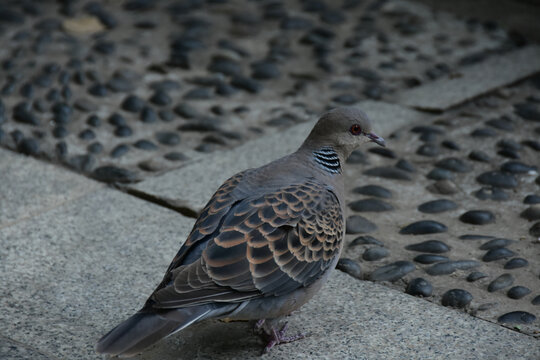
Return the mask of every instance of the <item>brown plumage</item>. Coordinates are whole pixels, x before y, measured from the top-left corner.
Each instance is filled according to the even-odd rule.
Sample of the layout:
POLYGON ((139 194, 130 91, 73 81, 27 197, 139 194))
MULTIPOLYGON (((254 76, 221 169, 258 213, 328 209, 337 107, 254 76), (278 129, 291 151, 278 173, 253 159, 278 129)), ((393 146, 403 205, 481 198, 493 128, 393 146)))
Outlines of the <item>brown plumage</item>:
POLYGON ((323 115, 301 147, 294 153, 256 169, 248 169, 228 179, 216 192, 201 213, 186 241, 171 263, 162 281, 139 312, 112 330, 99 341, 96 348, 99 353, 127 356, 136 354, 159 339, 206 318, 225 318, 251 320, 261 319, 258 324, 269 339, 266 351, 276 344, 293 341, 301 337, 286 337, 277 327, 277 320, 306 303, 322 285, 339 258, 344 234, 344 211, 342 166, 349 154, 363 142, 372 141, 384 146, 384 140, 371 132, 371 124, 366 115, 357 108, 347 107, 331 110, 323 115))

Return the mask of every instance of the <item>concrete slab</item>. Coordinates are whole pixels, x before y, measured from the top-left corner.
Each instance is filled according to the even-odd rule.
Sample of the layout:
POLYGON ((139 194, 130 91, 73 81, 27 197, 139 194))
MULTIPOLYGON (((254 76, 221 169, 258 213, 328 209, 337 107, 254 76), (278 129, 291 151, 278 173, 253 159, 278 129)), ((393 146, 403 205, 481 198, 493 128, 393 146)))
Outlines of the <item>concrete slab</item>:
POLYGON ((430 111, 442 111, 503 86, 508 85, 540 71, 540 46, 533 45, 498 57, 492 57, 481 63, 462 68, 458 73, 454 73, 422 86, 401 92, 396 99, 399 104, 430 111))
POLYGON ((62 206, 36 216, 31 219, 0 229, 0 272, 2 280, 0 287, 0 321, 3 334, 14 341, 55 357, 69 359, 87 359, 98 358, 93 350, 94 342, 119 320, 139 307, 157 284, 190 228, 193 221, 174 212, 111 189, 102 189, 85 195, 62 206))
POLYGON ((55 165, 50 164, 0 148, 0 228, 47 210, 74 199, 103 186, 103 185, 55 165))
MULTIPOLYGON (((20 344, 14 353, 25 345, 39 354, 49 354, 53 357, 75 359, 99 358, 93 351, 95 341, 118 322, 137 310, 160 279, 169 261, 189 230, 192 221, 173 212, 109 189, 104 189, 84 196, 63 206, 14 225, 0 230, 0 268, 2 276, 0 307, 0 319, 5 334, 9 334, 11 341, 20 344)), ((457 358, 512 358, 535 359, 540 353, 535 339, 449 309, 443 308, 377 284, 359 281, 336 271, 321 293, 299 313, 289 318, 292 332, 306 331, 311 335, 303 341, 278 347, 267 359, 294 358, 326 359, 331 358, 399 358, 415 354, 416 358, 435 358, 441 354, 451 354, 457 358)), ((141 359, 217 358, 234 359, 259 358, 261 341, 251 334, 250 325, 243 323, 206 322, 158 344, 142 355, 141 359)))
POLYGON ((36 360, 46 360, 55 359, 55 358, 42 353, 36 350, 21 344, 13 341, 1 335, 0 336, 0 359, 19 360, 25 360, 29 359, 36 360))
MULTIPOLYGON (((298 148, 309 133, 316 120, 312 119, 311 121, 292 127, 283 132, 260 138, 227 152, 217 153, 209 155, 200 161, 166 173, 160 176, 148 179, 140 183, 129 185, 129 189, 160 200, 180 209, 188 209, 193 213, 198 213, 218 187, 228 178, 234 174, 245 169, 260 166, 294 151, 298 148)), ((364 101, 357 104, 371 117, 375 124, 375 130, 384 137, 405 124, 425 119, 426 115, 416 111, 397 105, 373 101, 364 101)))
MULTIPOLYGON (((533 338, 469 316, 463 313, 436 305, 377 284, 356 280, 336 270, 320 293, 298 313, 288 318, 291 335, 300 332, 309 334, 306 339, 276 347, 263 359, 401 359, 405 358, 426 359, 448 358, 457 359, 537 359, 540 354, 540 344, 533 338)), ((197 325, 166 339, 137 358, 141 360, 167 359, 259 359, 262 341, 252 335, 251 328, 244 323, 231 323, 210 322, 197 325)))

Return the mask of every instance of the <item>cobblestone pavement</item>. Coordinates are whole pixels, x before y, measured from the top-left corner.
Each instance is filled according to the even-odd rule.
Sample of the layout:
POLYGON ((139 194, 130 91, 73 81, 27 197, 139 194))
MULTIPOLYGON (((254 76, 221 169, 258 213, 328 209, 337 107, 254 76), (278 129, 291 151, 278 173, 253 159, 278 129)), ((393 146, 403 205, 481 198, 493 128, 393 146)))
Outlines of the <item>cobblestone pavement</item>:
MULTIPOLYGON (((116 206, 135 207, 154 202, 193 218, 221 181, 236 171, 255 166, 294 150, 312 125, 317 113, 331 106, 357 104, 363 107, 386 135, 388 147, 357 150, 348 161, 348 216, 346 245, 338 268, 359 279, 375 282, 536 338, 540 335, 540 50, 516 32, 508 32, 494 22, 463 18, 407 1, 235 1, 128 1, 4 1, 0 7, 0 146, 38 159, 38 163, 0 149, 0 263, 5 273, 21 274, 25 288, 14 289, 17 278, 8 277, 3 321, 10 322, 16 337, 0 332, 7 342, 0 350, 13 358, 71 356, 67 345, 43 340, 45 332, 68 340, 61 330, 48 332, 46 323, 32 324, 32 313, 42 311, 26 300, 16 305, 37 284, 17 259, 49 246, 66 255, 66 259, 45 261, 92 280, 88 294, 96 294, 108 275, 106 268, 85 273, 67 259, 68 255, 85 263, 93 259, 82 256, 71 242, 80 237, 92 242, 91 249, 100 254, 112 233, 121 232, 105 265, 122 272, 124 256, 140 257, 149 247, 117 228, 131 228, 133 219, 150 219, 157 215, 172 221, 177 214, 162 209, 116 215, 116 206), (99 225, 78 224, 77 215, 108 219, 97 240, 92 230, 99 225), (53 213, 66 218, 67 229, 57 232, 44 224, 55 223, 53 213), (40 340, 32 347, 17 348, 24 334, 40 340), (74 173, 37 165, 41 161, 72 168, 74 173), (24 321, 12 323, 19 311, 26 312, 24 321), (29 248, 20 247, 27 235, 31 238, 29 248), (133 200, 119 189, 148 201, 133 200), (118 189, 109 189, 99 182, 113 183, 118 189), (99 207, 109 196, 114 202, 99 207)), ((84 313, 78 306, 63 303, 66 289, 51 285, 53 293, 39 297, 44 304, 55 303, 55 315, 67 309, 66 328, 81 337, 94 315, 106 323, 109 317, 84 313), (72 321, 82 311, 88 324, 72 330, 72 321)), ((142 278, 131 278, 130 297, 143 301, 155 282, 175 250, 161 248, 162 253, 139 263, 142 278)), ((154 219, 149 226, 164 229, 164 240, 173 249, 179 245, 175 235, 189 229, 192 219, 182 216, 176 226, 154 219)), ((123 304, 114 298, 126 290, 120 285, 108 284, 108 295, 97 295, 108 314, 123 304)), ((73 300, 86 305, 85 292, 69 279, 64 285, 74 288, 73 300)), ((247 356, 253 356, 250 343, 242 343, 247 356)), ((53 265, 46 276, 61 276, 53 265)), ((149 357, 167 358, 173 355, 158 352, 149 357)), ((80 344, 88 355, 93 352, 86 342, 80 344)), ((130 308, 114 317, 119 321, 130 308)), ((151 229, 139 229, 151 237, 151 229)))

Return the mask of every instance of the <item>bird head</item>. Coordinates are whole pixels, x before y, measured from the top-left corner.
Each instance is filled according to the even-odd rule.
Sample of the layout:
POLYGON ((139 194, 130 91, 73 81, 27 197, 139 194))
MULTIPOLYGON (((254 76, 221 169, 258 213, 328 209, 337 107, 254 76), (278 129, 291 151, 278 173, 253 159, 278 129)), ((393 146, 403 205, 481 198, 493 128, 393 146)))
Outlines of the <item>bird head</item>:
POLYGON ((317 122, 304 144, 311 147, 326 146, 330 146, 342 154, 344 158, 348 157, 350 153, 363 144, 369 142, 373 142, 384 147, 385 143, 384 139, 373 132, 371 121, 363 111, 356 107, 351 106, 349 107, 341 107, 335 108, 324 113, 317 122))

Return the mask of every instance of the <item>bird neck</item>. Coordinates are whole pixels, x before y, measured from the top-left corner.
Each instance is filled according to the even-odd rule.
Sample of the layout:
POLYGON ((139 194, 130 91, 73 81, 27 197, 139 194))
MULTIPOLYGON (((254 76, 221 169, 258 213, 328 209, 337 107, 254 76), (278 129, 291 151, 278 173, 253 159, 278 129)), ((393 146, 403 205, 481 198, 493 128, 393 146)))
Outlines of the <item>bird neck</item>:
POLYGON ((326 172, 332 174, 341 174, 342 172, 341 162, 339 154, 330 146, 322 146, 311 151, 311 158, 314 163, 321 169, 326 172))

